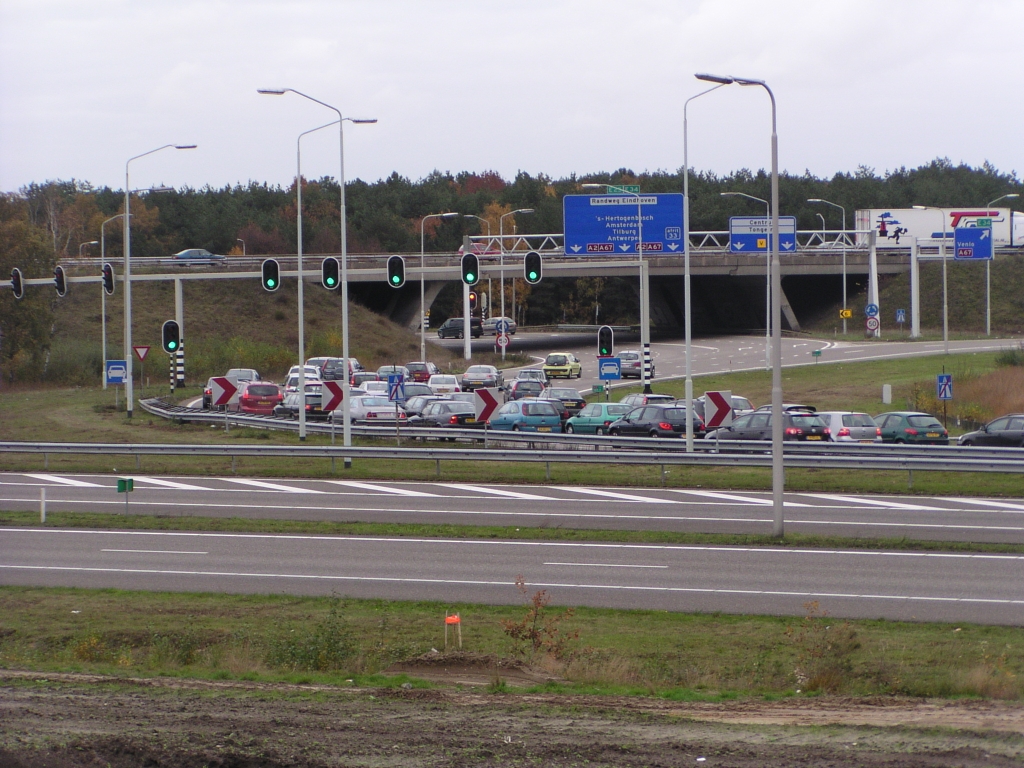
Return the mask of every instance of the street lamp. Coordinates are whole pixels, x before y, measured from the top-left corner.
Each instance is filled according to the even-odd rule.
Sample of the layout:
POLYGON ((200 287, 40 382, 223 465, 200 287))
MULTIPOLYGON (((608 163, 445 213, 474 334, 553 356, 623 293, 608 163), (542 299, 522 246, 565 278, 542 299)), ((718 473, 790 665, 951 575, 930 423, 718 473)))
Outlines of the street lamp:
MULTIPOLYGON (((350 398, 350 374, 348 302, 347 265, 347 239, 344 162, 344 139, 343 128, 345 120, 357 124, 370 124, 378 122, 375 118, 369 119, 345 118, 337 108, 308 95, 291 88, 257 89, 259 94, 280 96, 290 92, 312 101, 333 111, 338 115, 339 134, 340 172, 339 180, 340 192, 340 229, 342 310, 343 362, 345 373, 343 380, 343 443, 345 447, 351 447, 350 398)), ((351 458, 345 457, 345 467, 351 466, 351 458)))
POLYGON ((238 242, 242 243, 243 249, 243 257, 247 256, 246 255, 246 245, 244 240, 240 238, 236 238, 236 242, 238 242))
MULTIPOLYGON (((504 281, 503 258, 505 250, 505 246, 503 236, 503 224, 506 217, 514 215, 518 213, 531 214, 535 212, 535 209, 529 208, 521 208, 509 212, 500 216, 499 221, 499 239, 500 245, 499 249, 500 273, 500 278, 499 282, 500 292, 501 318, 505 318, 504 291, 504 281)), ((502 360, 505 361, 505 345, 502 348, 502 360)), ((514 302, 513 304, 513 315, 515 311, 514 302)), ((513 316, 513 322, 515 321, 515 317, 513 316)))
POLYGON ((424 279, 425 257, 425 220, 432 218, 450 218, 459 216, 458 212, 444 212, 446 213, 427 214, 421 221, 421 268, 420 291, 421 296, 420 329, 420 359, 426 362, 425 341, 425 284, 424 279))
MULTIPOLYGON (((847 309, 847 280, 846 249, 847 238, 846 229, 846 215, 845 208, 840 205, 821 198, 811 198, 806 202, 813 203, 820 203, 829 205, 838 208, 842 211, 843 219, 843 242, 842 259, 843 275, 842 279, 843 297, 843 309, 847 309)), ((847 332, 847 320, 844 314, 843 320, 843 330, 844 336, 847 332)))
POLYGON ((100 241, 90 241, 88 242, 84 242, 79 245, 79 258, 83 258, 83 249, 88 246, 100 244, 100 241))
POLYGON ((781 263, 779 253, 779 207, 777 113, 774 95, 765 81, 745 78, 697 74, 697 79, 723 84, 735 83, 744 86, 759 86, 765 89, 771 101, 772 117, 771 151, 772 157, 771 192, 772 246, 772 340, 773 344, 772 367, 772 468, 774 525, 773 536, 782 537, 784 530, 784 511, 783 502, 784 480, 781 355, 781 263))
POLYGON ((130 163, 135 160, 168 148, 181 149, 195 149, 197 145, 193 144, 167 144, 162 146, 132 157, 126 161, 125 172, 126 179, 125 188, 125 200, 123 216, 124 246, 124 268, 123 279, 125 291, 124 302, 124 353, 126 364, 126 418, 132 418, 133 406, 132 324, 131 309, 131 288, 130 235, 130 194, 131 190, 129 174, 130 163))
POLYGON ((649 378, 650 362, 649 315, 647 289, 644 278, 642 244, 642 198, 640 194, 632 192, 619 185, 600 183, 585 183, 581 185, 583 189, 605 188, 607 193, 614 189, 617 194, 629 195, 636 198, 638 210, 638 231, 637 244, 638 258, 641 265, 640 280, 640 300, 641 345, 643 354, 642 372, 643 390, 644 395, 652 392, 649 378))
POLYGON ((940 246, 940 255, 942 263, 943 305, 943 332, 944 354, 949 354, 948 331, 948 306, 947 283, 946 232, 946 214, 942 209, 934 206, 914 205, 913 208, 917 210, 934 210, 940 213, 943 234, 940 246))
POLYGON ((297 205, 297 262, 298 280, 297 293, 298 315, 299 376, 300 384, 299 388, 301 395, 299 399, 300 407, 298 412, 299 422, 299 441, 305 441, 306 435, 305 385, 306 381, 304 334, 304 299, 303 254, 302 207, 301 184, 302 179, 301 168, 301 139, 307 135, 336 124, 339 121, 333 121, 327 124, 300 133, 297 139, 297 164, 296 183, 297 205))
MULTIPOLYGON (((691 358, 691 326, 692 322, 690 262, 688 176, 689 172, 688 159, 688 140, 687 111, 690 102, 721 87, 727 83, 719 83, 687 99, 684 103, 683 136, 683 184, 684 284, 685 324, 685 389, 684 394, 688 409, 693 407, 693 392, 691 358)), ((693 431, 692 418, 687 415, 686 452, 693 452, 693 431)))
MULTIPOLYGON (((766 337, 765 360, 765 369, 768 370, 771 365, 771 272, 771 252, 766 250, 766 337)), ((766 207, 766 216, 771 217, 771 210, 768 201, 762 199, 742 192, 721 192, 720 195, 724 197, 741 197, 764 204, 766 207)))
MULTIPOLYGON (((991 287, 990 270, 992 258, 986 261, 986 335, 991 335, 991 287)), ((986 209, 1000 201, 1006 199, 1015 199, 1021 196, 1017 193, 1007 193, 986 204, 986 209)), ((993 259, 994 257, 994 243, 993 245, 993 259)))

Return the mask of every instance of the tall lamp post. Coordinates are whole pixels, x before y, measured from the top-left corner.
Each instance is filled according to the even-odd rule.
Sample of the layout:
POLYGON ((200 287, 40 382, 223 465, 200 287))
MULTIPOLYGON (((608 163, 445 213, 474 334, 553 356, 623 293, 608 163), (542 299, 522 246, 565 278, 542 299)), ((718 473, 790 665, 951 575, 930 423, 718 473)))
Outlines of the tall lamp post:
MULTIPOLYGON (((771 297, 772 293, 771 288, 772 284, 771 279, 772 272, 771 259, 771 251, 766 253, 766 326, 765 369, 768 370, 771 366, 771 297)), ((771 217, 771 208, 766 200, 741 192, 723 192, 719 194, 724 197, 741 197, 764 204, 766 208, 766 216, 771 217)))
POLYGON ((943 234, 940 246, 940 255, 942 263, 943 307, 943 334, 944 354, 949 354, 948 330, 948 307, 946 241, 947 237, 946 220, 946 213, 940 208, 934 206, 914 205, 913 208, 919 210, 934 210, 940 213, 943 234))
POLYGON ((779 213, 777 114, 775 96, 765 81, 746 78, 717 76, 706 74, 696 74, 697 79, 723 84, 735 83, 742 86, 758 86, 764 88, 770 98, 772 114, 771 150, 772 158, 771 188, 772 252, 772 345, 773 349, 772 362, 772 459, 773 505, 774 516, 773 535, 780 538, 784 532, 784 515, 783 496, 784 486, 782 392, 781 357, 781 263, 779 253, 779 213))
MULTIPOLYGON (((378 122, 375 118, 368 119, 345 118, 337 108, 308 95, 291 88, 257 89, 259 94, 280 96, 290 92, 312 101, 333 111, 338 115, 340 162, 339 184, 340 188, 340 229, 342 309, 343 363, 345 374, 343 378, 343 443, 345 447, 351 447, 350 398, 350 373, 349 340, 347 262, 347 240, 344 162, 344 122, 348 121, 357 124, 370 124, 378 122)), ((351 458, 345 457, 345 467, 351 466, 351 458)))
MULTIPOLYGON (((684 394, 688 409, 693 408, 693 391, 691 357, 691 328, 692 322, 691 299, 690 250, 689 234, 690 230, 689 213, 688 180, 689 171, 688 160, 688 136, 687 111, 690 102, 721 87, 726 83, 719 83, 691 97, 684 102, 683 119, 683 214, 684 256, 685 352, 685 389, 684 394)), ((694 439, 692 418, 687 417, 686 452, 692 452, 694 439)))
MULTIPOLYGON (((104 367, 106 365, 107 353, 106 312, 106 292, 101 285, 101 323, 102 349, 101 349, 104 367)), ((101 225, 101 267, 106 262, 105 255, 105 225, 110 222, 123 217, 124 214, 118 214, 103 221, 101 225)), ((102 386, 104 390, 107 389, 107 378, 104 370, 102 386)))
MULTIPOLYGON (((811 198, 806 201, 810 203, 818 203, 830 205, 841 210, 843 218, 843 235, 842 266, 843 270, 842 277, 842 285, 843 309, 847 309, 847 280, 846 245, 847 241, 846 224, 846 216, 845 207, 821 198, 811 198)), ((843 326, 843 333, 847 335, 847 320, 845 315, 842 320, 843 326)))
POLYGON ((452 218, 460 215, 456 212, 444 212, 446 213, 427 214, 421 221, 421 253, 420 276, 420 297, 421 301, 420 322, 420 359, 426 362, 425 339, 425 283, 424 279, 425 259, 425 220, 432 218, 452 218))
MULTIPOLYGON (((519 213, 526 214, 530 214, 534 213, 534 209, 530 208, 521 208, 509 212, 500 216, 499 221, 499 231, 500 245, 499 249, 500 273, 500 282, 499 280, 500 292, 501 318, 505 318, 504 287, 504 270, 503 259, 505 250, 505 246, 503 236, 503 226, 505 218, 519 213)), ((504 362, 505 356, 505 347, 502 347, 502 359, 504 362)), ((511 320, 515 321, 514 316, 511 320)), ((513 305, 513 313, 515 309, 513 305)))
POLYGON ((195 144, 167 144, 127 159, 125 169, 125 199, 123 217, 124 245, 124 268, 123 279, 125 292, 124 301, 124 355, 126 362, 126 418, 132 418, 133 408, 133 378, 131 297, 130 200, 131 187, 129 174, 131 162, 164 149, 171 148, 183 150, 197 148, 195 144))
POLYGON ((100 244, 100 241, 90 241, 79 244, 79 258, 83 258, 83 251, 85 247, 93 245, 100 244))
POLYGON ((247 256, 246 255, 246 245, 244 240, 240 238, 236 238, 236 242, 238 242, 242 243, 243 249, 243 257, 247 256))
POLYGON ((297 293, 298 315, 299 378, 300 382, 299 389, 302 394, 299 399, 300 405, 298 414, 299 420, 299 441, 305 441, 306 435, 305 387, 306 381, 304 334, 304 295, 302 206, 301 141, 304 136, 334 125, 339 121, 333 121, 327 124, 300 133, 296 141, 297 153, 296 192, 297 196, 297 264, 298 278, 297 293))
MULTIPOLYGON (((991 282, 990 275, 991 259, 986 260, 986 335, 991 335, 991 282)), ((989 208, 999 201, 1006 199, 1015 199, 1021 196, 1017 193, 1009 193, 1001 196, 987 203, 985 208, 989 208)), ((993 259, 994 257, 994 244, 993 246, 993 259)))

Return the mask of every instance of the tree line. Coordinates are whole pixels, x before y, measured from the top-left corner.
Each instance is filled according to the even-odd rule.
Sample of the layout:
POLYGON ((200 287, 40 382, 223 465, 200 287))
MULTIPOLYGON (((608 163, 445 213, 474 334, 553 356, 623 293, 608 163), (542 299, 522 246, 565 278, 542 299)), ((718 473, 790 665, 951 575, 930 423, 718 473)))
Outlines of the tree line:
MULTIPOLYGON (((522 233, 557 233, 562 231, 562 197, 581 192, 581 183, 637 184, 646 193, 682 191, 682 171, 639 173, 624 169, 558 179, 521 172, 509 181, 492 171, 480 173, 435 171, 416 182, 397 173, 372 183, 357 179, 346 183, 348 253, 419 252, 422 225, 428 251, 455 251, 466 234, 498 234, 500 216, 525 207, 535 212, 505 217, 505 229, 522 233), (422 217, 448 211, 472 215, 443 219, 422 217)), ((185 248, 203 248, 220 254, 294 254, 297 230, 295 184, 285 187, 251 181, 246 185, 144 192, 132 197, 132 256, 165 257, 185 248)), ((797 217, 799 229, 821 229, 820 213, 828 229, 839 229, 842 222, 838 209, 806 202, 810 198, 824 198, 847 209, 847 227, 853 227, 853 211, 859 208, 978 205, 1008 193, 1024 193, 1016 172, 1003 173, 986 163, 980 169, 939 158, 924 166, 881 173, 866 167, 827 178, 783 173, 780 177, 780 213, 797 217)), ((33 183, 15 192, 0 194, 0 281, 16 266, 28 277, 48 276, 58 261, 78 255, 82 244, 103 239, 108 260, 122 258, 121 218, 125 192, 76 180, 33 183)), ((529 312, 530 322, 593 322, 598 306, 602 321, 613 322, 635 315, 636 301, 632 284, 622 279, 546 280, 535 287, 516 281, 517 303, 529 312)), ((726 175, 690 172, 691 230, 725 230, 730 216, 759 214, 760 205, 740 197, 722 197, 721 192, 738 192, 766 200, 770 198, 770 174, 743 169, 726 175)), ((19 355, 39 356, 50 347, 55 299, 51 292, 31 291, 16 305, 9 289, 0 293, 0 368, 10 380, 12 359, 19 355)), ((338 180, 327 177, 303 181, 303 252, 313 254, 337 253, 340 249, 338 180)), ((99 246, 89 245, 84 252, 98 257, 99 246)), ((441 316, 449 299, 439 297, 441 316)))

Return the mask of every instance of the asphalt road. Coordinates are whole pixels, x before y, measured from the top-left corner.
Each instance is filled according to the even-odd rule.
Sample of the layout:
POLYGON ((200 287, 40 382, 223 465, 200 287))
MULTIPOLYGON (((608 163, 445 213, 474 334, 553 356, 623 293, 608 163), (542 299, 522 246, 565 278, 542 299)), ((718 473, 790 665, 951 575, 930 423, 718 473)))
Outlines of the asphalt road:
POLYGON ((530 590, 548 589, 554 603, 635 609, 804 615, 810 601, 832 616, 1024 625, 1024 556, 749 548, 451 540, 383 539, 359 537, 104 531, 0 528, 0 579, 3 584, 239 593, 337 594, 351 597, 441 601, 455 606, 469 602, 518 604, 523 601, 513 582, 521 574, 530 590))
MULTIPOLYGON (((649 489, 542 485, 535 486, 455 483, 403 483, 267 478, 153 477, 127 472, 135 480, 135 489, 128 499, 128 514, 146 514, 351 522, 488 525, 749 534, 769 534, 772 529, 772 501, 769 493, 717 491, 700 489, 649 489)), ((786 531, 805 534, 961 541, 1024 543, 1024 500, 871 496, 851 494, 786 493, 786 531)), ((116 493, 117 476, 34 473, 0 475, 0 510, 39 510, 40 489, 45 489, 47 511, 122 513, 125 509, 125 495, 116 493)))
MULTIPOLYGON (((674 610, 802 615, 809 600, 835 616, 1024 625, 1024 556, 882 551, 835 551, 725 547, 374 538, 368 537, 124 532, 0 528, 0 584, 254 593, 337 594, 388 599, 427 599, 451 602, 518 603, 514 577, 522 573, 531 588, 548 589, 559 604, 674 610)), ((762 494, 691 490, 637 489, 223 478, 171 478, 135 476, 136 490, 129 499, 128 513, 239 516, 303 519, 457 522, 761 532, 770 530, 770 500, 762 494)), ((907 499, 827 494, 787 494, 787 530, 855 535, 898 535, 971 540, 1022 540, 1024 504, 1001 500, 921 498, 907 499)), ((0 476, 3 508, 37 509, 40 485, 46 485, 48 509, 121 511, 125 496, 117 496, 115 476, 30 474, 0 476)))

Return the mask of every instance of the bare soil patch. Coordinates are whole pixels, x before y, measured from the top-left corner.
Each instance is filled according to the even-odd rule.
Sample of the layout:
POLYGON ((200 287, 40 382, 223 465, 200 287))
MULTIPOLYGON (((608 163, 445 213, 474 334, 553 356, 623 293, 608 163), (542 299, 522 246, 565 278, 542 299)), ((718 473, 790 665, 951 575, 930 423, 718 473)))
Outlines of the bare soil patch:
MULTIPOLYGON (((924 701, 894 698, 857 699, 830 697, 768 701, 752 700, 709 703, 679 703, 646 698, 489 693, 481 689, 377 689, 160 679, 136 679, 0 671, 0 764, 6 768, 67 768, 140 766, 250 768, 345 766, 710 766, 823 768, 827 766, 906 768, 921 766, 1019 766, 1024 756, 1024 708, 1015 703, 987 701, 924 701)), ((467 670, 454 669, 453 677, 463 677, 467 670)))

